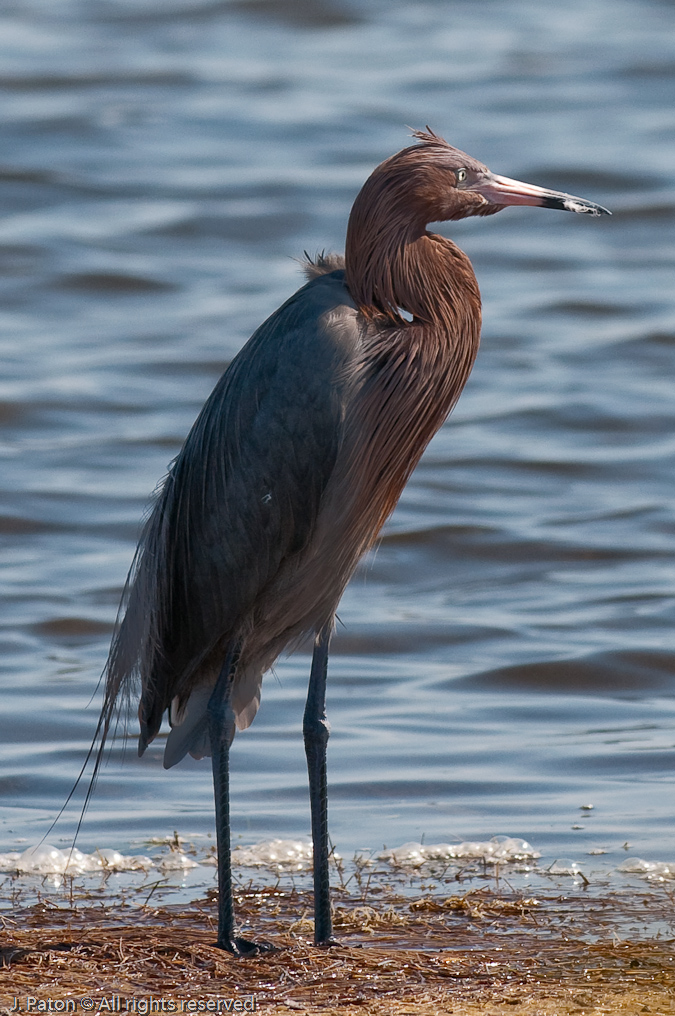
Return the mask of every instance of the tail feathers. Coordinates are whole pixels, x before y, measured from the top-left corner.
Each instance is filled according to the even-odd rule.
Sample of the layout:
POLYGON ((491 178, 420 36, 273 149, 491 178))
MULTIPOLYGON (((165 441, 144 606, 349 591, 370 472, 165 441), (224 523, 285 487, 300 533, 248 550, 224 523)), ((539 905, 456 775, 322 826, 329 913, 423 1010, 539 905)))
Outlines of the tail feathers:
MULTIPOLYGON (((166 742, 163 762, 164 768, 171 768, 188 754, 197 759, 211 756, 211 750, 208 727, 208 705, 214 685, 207 684, 198 686, 190 694, 185 704, 181 709, 177 698, 173 700, 170 712, 171 729, 166 742)), ((232 701, 233 718, 228 735, 231 744, 236 730, 246 729, 252 722, 260 705, 262 674, 258 668, 244 669, 236 672, 232 701)))
MULTIPOLYGON (((164 754, 163 766, 167 769, 178 763, 188 753, 197 760, 210 755, 207 706, 214 687, 207 685, 203 685, 193 690, 183 708, 179 710, 177 698, 173 700, 170 712, 171 731, 168 736, 164 754)), ((230 743, 234 736, 234 724, 231 725, 230 743)))
POLYGON ((237 670, 232 696, 232 705, 237 730, 243 730, 249 727, 257 714, 261 699, 261 690, 263 671, 258 665, 254 667, 242 667, 237 670))
MULTIPOLYGON (((115 735, 119 723, 128 713, 137 671, 136 656, 131 656, 128 648, 132 640, 121 637, 124 623, 120 621, 122 608, 120 609, 110 654, 99 683, 104 682, 104 700, 92 741, 77 778, 65 802, 45 836, 49 835, 76 792, 92 759, 93 764, 71 849, 74 850, 104 759, 109 739, 115 735)), ((125 587, 124 598, 130 597, 131 573, 125 587)), ((131 571, 138 566, 138 551, 131 571)))

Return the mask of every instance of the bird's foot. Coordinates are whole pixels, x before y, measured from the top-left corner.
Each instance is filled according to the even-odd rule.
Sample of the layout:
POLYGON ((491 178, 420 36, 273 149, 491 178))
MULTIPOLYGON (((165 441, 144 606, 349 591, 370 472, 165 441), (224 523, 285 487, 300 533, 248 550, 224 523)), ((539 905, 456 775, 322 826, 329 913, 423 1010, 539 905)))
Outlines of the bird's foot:
POLYGON ((342 944, 340 940, 335 938, 331 935, 328 939, 326 939, 319 941, 315 941, 315 946, 322 948, 329 948, 335 946, 341 946, 342 944))
POLYGON ((268 942, 255 942, 239 937, 234 937, 229 939, 219 940, 216 944, 217 947, 229 952, 233 955, 240 958, 249 958, 264 953, 269 953, 277 951, 276 947, 268 942))

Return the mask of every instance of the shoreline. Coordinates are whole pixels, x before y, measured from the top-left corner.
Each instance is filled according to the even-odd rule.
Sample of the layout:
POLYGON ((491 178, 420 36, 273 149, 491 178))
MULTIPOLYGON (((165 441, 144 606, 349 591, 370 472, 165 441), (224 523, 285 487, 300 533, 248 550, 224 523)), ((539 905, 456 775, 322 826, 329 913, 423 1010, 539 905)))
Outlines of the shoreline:
POLYGON ((115 906, 114 901, 75 908, 39 903, 3 918, 0 978, 0 1013, 52 1011, 148 1013, 152 1012, 267 1011, 273 1013, 395 1014, 486 1013, 578 1014, 585 1013, 675 1013, 675 939, 672 894, 666 886, 590 897, 582 893, 529 895, 483 888, 452 894, 446 891, 409 898, 372 884, 367 896, 335 890, 334 927, 341 944, 329 949, 312 946, 311 892, 267 886, 239 889, 236 902, 243 935, 271 942, 276 951, 242 961, 215 948, 215 893, 189 906, 115 906), (643 937, 640 930, 657 922, 670 930, 643 937), (76 1009, 58 1008, 56 1001, 74 1000, 76 1009))

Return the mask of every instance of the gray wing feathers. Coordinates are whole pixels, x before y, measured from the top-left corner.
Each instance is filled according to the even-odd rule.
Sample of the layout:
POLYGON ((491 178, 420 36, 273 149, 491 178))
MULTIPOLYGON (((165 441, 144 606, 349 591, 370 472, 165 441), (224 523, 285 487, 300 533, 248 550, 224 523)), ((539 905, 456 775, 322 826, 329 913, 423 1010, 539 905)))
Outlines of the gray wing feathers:
POLYGON ((326 320, 350 303, 339 271, 308 283, 259 328, 221 378, 201 412, 159 492, 146 523, 126 589, 126 612, 113 641, 107 669, 106 703, 110 717, 119 693, 129 692, 135 679, 141 681, 141 751, 158 731, 164 711, 175 697, 184 702, 200 671, 220 663, 230 642, 250 614, 258 596, 276 575, 283 561, 307 547, 318 515, 321 498, 337 458, 344 412, 341 384, 351 352, 342 328, 326 327, 326 320))

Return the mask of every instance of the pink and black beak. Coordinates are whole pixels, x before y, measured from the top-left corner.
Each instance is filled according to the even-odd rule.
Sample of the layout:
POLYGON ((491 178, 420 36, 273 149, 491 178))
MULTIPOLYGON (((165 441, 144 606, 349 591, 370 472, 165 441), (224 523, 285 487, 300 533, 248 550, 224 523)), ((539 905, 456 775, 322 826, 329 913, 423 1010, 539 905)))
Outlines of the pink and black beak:
POLYGON ((465 188, 479 194, 491 205, 502 207, 513 205, 528 205, 569 211, 596 216, 612 214, 608 209, 582 198, 536 186, 493 174, 489 172, 465 188))

